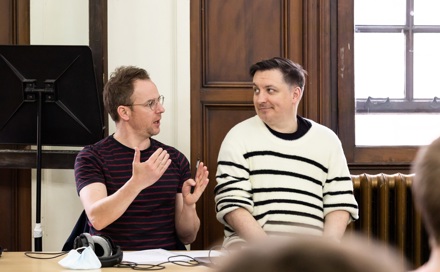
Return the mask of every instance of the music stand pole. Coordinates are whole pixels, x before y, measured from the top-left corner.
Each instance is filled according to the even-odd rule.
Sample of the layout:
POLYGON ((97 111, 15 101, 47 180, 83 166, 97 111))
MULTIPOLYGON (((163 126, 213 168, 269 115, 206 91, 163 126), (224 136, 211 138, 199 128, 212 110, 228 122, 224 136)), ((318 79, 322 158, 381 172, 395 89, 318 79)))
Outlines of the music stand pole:
POLYGON ((42 159, 42 143, 41 139, 42 121, 42 103, 43 97, 42 93, 44 89, 42 90, 38 90, 38 99, 37 104, 38 102, 37 113, 37 158, 36 167, 37 165, 36 173, 37 171, 36 178, 36 222, 34 230, 34 243, 35 251, 42 251, 42 236, 43 232, 41 226, 41 185, 42 167, 41 163, 42 159))

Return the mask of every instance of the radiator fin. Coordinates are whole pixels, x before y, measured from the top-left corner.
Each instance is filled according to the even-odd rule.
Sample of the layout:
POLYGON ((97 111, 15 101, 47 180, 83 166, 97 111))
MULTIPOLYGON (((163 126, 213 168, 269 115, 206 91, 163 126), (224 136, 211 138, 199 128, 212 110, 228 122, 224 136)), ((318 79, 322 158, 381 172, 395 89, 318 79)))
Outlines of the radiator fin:
POLYGON ((414 267, 418 267, 427 261, 430 253, 427 235, 424 229, 420 215, 416 212, 413 203, 411 192, 411 186, 414 175, 412 174, 407 175, 398 173, 394 174, 380 174, 373 175, 369 174, 351 175, 354 187, 354 193, 359 205, 359 220, 352 222, 348 227, 347 234, 351 231, 358 231, 364 234, 368 237, 380 240, 396 248, 414 267))

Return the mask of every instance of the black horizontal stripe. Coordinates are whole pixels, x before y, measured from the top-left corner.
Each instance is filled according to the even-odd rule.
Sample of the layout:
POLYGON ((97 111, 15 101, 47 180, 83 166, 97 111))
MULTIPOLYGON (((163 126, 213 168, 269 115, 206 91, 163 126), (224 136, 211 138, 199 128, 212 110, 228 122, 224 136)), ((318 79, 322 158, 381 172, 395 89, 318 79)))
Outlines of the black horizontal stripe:
POLYGON ((241 169, 249 173, 249 169, 245 168, 243 165, 228 161, 218 161, 217 164, 218 166, 222 165, 231 166, 241 169))
POLYGON ((222 184, 217 184, 214 189, 214 193, 217 194, 220 190, 226 186, 229 186, 238 182, 240 182, 248 179, 244 178, 242 178, 234 177, 234 179, 226 182, 220 183, 222 184))
POLYGON ((289 188, 277 187, 275 188, 256 188, 252 189, 252 193, 255 194, 261 193, 276 192, 282 192, 295 193, 309 196, 317 199, 321 201, 322 201, 322 197, 309 192, 309 191, 302 190, 289 188))
POLYGON ((228 188, 227 188, 223 190, 222 191, 217 193, 218 194, 225 194, 232 191, 240 191, 248 193, 252 193, 248 191, 241 188, 235 187, 230 188, 232 187, 228 188))
POLYGON ((294 215, 311 218, 317 220, 321 222, 323 222, 323 218, 320 217, 312 214, 303 212, 287 210, 271 210, 264 213, 257 215, 254 216, 256 220, 258 220, 266 216, 266 215, 275 214, 294 215))
POLYGON ((345 191, 341 191, 329 192, 324 193, 324 196, 329 195, 333 195, 331 196, 338 195, 352 195, 353 193, 353 191, 349 190, 345 191))
POLYGON ((243 205, 238 205, 240 204, 249 205, 247 206, 252 206, 251 200, 247 201, 239 199, 221 199, 223 200, 218 201, 216 205, 216 211, 218 212, 225 209, 232 207, 243 207, 243 205), (221 204, 225 204, 225 203, 227 204, 220 209, 217 207, 221 204))
POLYGON ((341 181, 350 181, 351 183, 351 178, 349 176, 346 176, 342 177, 336 177, 332 179, 326 180, 327 185, 328 183, 332 183, 334 181, 338 182, 341 181))
POLYGON ((216 208, 217 212, 219 212, 226 209, 233 207, 241 207, 239 208, 243 207, 242 205, 234 204, 229 204, 224 206, 220 209, 219 210, 217 206, 216 208))
POLYGON ((357 209, 358 207, 358 206, 354 204, 344 203, 338 203, 334 204, 326 204, 325 203, 324 208, 333 208, 337 207, 335 208, 344 207, 348 207, 357 209))
POLYGON ((252 151, 254 152, 249 152, 245 154, 244 155, 245 160, 246 159, 257 156, 272 156, 276 157, 283 158, 300 161, 313 165, 317 167, 323 171, 323 172, 328 173, 328 169, 321 164, 313 160, 306 158, 294 155, 290 155, 272 151, 252 151))
POLYGON ((268 169, 262 169, 260 170, 255 170, 250 172, 250 175, 273 175, 288 176, 295 177, 306 180, 310 181, 320 186, 324 185, 320 181, 308 176, 293 172, 284 171, 268 169))
POLYGON ((308 202, 296 200, 288 199, 270 199, 268 200, 255 202, 254 205, 255 206, 260 206, 272 204, 274 203, 279 204, 283 203, 284 204, 296 204, 310 207, 318 210, 322 212, 323 210, 324 209, 320 206, 312 204, 308 202))

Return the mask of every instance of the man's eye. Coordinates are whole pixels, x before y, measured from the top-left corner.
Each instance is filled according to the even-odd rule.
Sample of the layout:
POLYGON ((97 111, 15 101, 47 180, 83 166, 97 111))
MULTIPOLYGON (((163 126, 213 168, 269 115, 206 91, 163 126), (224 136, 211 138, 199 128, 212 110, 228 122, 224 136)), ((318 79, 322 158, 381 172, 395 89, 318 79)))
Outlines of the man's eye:
POLYGON ((259 89, 255 88, 253 88, 254 93, 259 93, 261 91, 259 89))
POLYGON ((147 101, 146 105, 149 107, 153 107, 155 104, 155 100, 150 100, 148 101, 147 101))

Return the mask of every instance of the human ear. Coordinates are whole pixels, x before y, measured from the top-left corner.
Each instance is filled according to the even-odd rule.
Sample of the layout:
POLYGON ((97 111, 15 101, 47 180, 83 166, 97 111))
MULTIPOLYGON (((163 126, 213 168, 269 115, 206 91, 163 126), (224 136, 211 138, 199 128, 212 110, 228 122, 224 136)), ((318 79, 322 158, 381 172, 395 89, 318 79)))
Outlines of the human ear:
POLYGON ((120 117, 120 119, 124 120, 128 120, 130 117, 131 112, 129 108, 126 106, 119 106, 117 109, 118 114, 120 117))
POLYGON ((302 90, 299 86, 293 86, 292 89, 292 99, 296 102, 297 102, 301 99, 303 91, 302 90))

